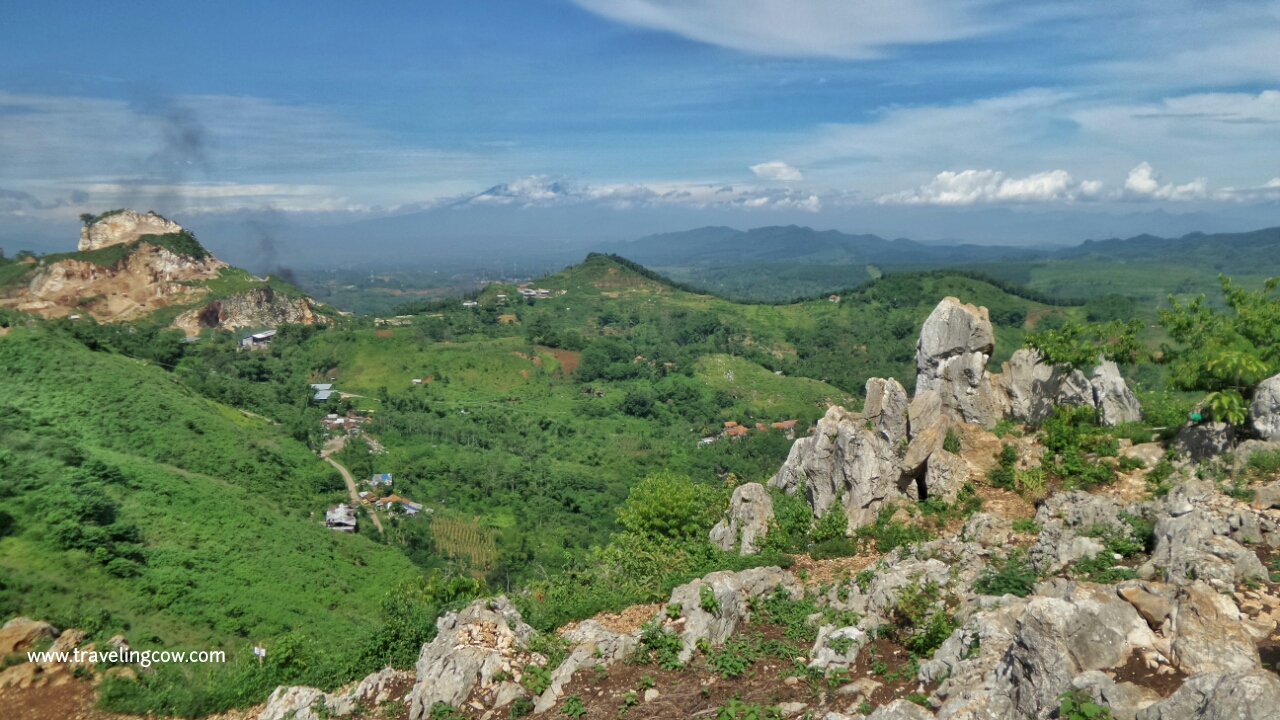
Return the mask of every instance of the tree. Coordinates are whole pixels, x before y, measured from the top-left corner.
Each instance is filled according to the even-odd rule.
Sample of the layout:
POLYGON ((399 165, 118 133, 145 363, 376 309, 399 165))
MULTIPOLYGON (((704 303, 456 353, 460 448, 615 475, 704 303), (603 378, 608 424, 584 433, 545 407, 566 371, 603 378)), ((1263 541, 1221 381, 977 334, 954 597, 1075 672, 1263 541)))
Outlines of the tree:
POLYGON ((79 220, 86 226, 90 225, 93 221, 95 219, 95 215, 91 213, 81 213, 79 216, 79 220))
POLYGON ((1135 336, 1143 327, 1143 321, 1135 319, 1127 322, 1116 320, 1105 324, 1093 323, 1081 324, 1074 321, 1067 321, 1058 329, 1051 329, 1029 335, 1025 339, 1025 346, 1040 351, 1046 362, 1082 368, 1096 364, 1100 357, 1120 363, 1134 363, 1143 355, 1144 348, 1135 336))
POLYGON ((1180 347, 1163 346, 1160 360, 1171 369, 1171 383, 1179 389, 1209 391, 1204 402, 1216 420, 1242 426, 1247 420, 1247 407, 1259 382, 1275 373, 1280 366, 1280 299, 1274 296, 1280 278, 1268 279, 1261 290, 1249 291, 1235 286, 1229 277, 1220 276, 1225 302, 1232 312, 1218 312, 1204 303, 1204 294, 1184 306, 1171 295, 1169 299, 1170 308, 1160 310, 1160 323, 1180 347))
POLYGON ((633 488, 624 504, 618 511, 619 522, 631 532, 642 537, 661 537, 673 539, 685 539, 703 535, 710 530, 721 510, 717 491, 709 486, 696 484, 689 477, 663 471, 648 476, 633 488))

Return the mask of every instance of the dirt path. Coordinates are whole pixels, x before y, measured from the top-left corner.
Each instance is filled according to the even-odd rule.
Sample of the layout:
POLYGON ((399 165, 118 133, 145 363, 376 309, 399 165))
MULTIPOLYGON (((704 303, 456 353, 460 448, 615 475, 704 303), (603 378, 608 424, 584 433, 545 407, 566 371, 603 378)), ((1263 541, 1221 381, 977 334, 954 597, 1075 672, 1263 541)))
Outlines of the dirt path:
MULTIPOLYGON (((354 508, 360 506, 361 502, 355 481, 349 470, 329 456, 331 453, 339 451, 345 443, 346 435, 328 441, 320 455, 340 472, 348 488, 354 508)), ((368 514, 380 533, 384 533, 384 529, 375 511, 371 510, 368 514)))

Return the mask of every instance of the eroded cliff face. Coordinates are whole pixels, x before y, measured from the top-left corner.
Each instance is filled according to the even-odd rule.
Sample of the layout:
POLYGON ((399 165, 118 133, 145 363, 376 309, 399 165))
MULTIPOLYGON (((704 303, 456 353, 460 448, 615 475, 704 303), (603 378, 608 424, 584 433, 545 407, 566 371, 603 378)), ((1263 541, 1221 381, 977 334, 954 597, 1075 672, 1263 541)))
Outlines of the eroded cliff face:
POLYGON ((101 219, 83 228, 81 232, 78 249, 83 252, 132 242, 147 234, 159 235, 182 232, 183 228, 177 223, 166 219, 152 212, 143 214, 130 210, 126 210, 101 219))
POLYGON ((48 318, 57 318, 77 313, 91 315, 100 322, 133 320, 166 306, 196 302, 208 292, 206 288, 188 284, 215 279, 226 264, 210 256, 202 259, 194 259, 144 242, 126 256, 108 266, 81 260, 61 260, 41 269, 10 298, 0 300, 1 304, 48 318))
POLYGON ((322 320, 313 311, 307 300, 302 298, 291 298, 265 286, 214 300, 203 306, 186 311, 175 319, 174 325, 190 335, 196 335, 203 327, 219 327, 227 329, 273 327, 286 323, 310 325, 322 320))
POLYGON ((220 327, 228 329, 274 327, 286 323, 311 324, 321 320, 305 298, 291 298, 265 285, 223 297, 211 298, 207 282, 216 280, 228 265, 209 254, 180 225, 152 213, 142 214, 127 210, 96 221, 82 229, 79 246, 82 253, 120 245, 130 245, 125 254, 112 261, 101 260, 102 253, 37 265, 25 284, 7 288, 0 296, 0 306, 10 307, 49 319, 86 314, 101 322, 132 321, 169 306, 194 306, 179 315, 173 325, 194 336, 204 327, 220 327), (149 241, 144 235, 185 235, 183 242, 149 241))

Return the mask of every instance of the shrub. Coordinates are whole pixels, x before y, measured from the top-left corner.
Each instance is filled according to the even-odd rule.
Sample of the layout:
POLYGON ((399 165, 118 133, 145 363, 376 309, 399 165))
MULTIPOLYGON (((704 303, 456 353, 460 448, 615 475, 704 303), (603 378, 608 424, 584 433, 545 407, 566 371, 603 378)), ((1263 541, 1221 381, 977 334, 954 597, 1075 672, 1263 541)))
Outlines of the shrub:
POLYGON ((1246 464, 1247 469, 1265 478, 1270 478, 1280 474, 1280 450, 1272 450, 1255 452, 1250 455, 1246 464))
POLYGON ((681 539, 706 535, 722 511, 722 502, 717 491, 707 486, 694 483, 689 477, 663 471, 648 476, 632 488, 627 499, 617 512, 619 523, 635 534, 646 537, 662 537, 681 539))
POLYGON ((719 613, 721 608, 720 603, 712 587, 708 585, 703 585, 699 587, 700 605, 702 610, 713 615, 719 613))
POLYGON ((990 564, 974 583, 974 590, 980 594, 998 596, 1010 594, 1020 597, 1026 597, 1031 593, 1039 577, 1027 558, 1025 550, 1015 548, 997 568, 990 564))
POLYGON ((892 506, 886 506, 880 510, 875 524, 857 529, 856 535, 859 541, 873 544, 878 553, 887 553, 898 547, 920 542, 928 539, 928 532, 923 528, 892 519, 896 509, 892 506))
POLYGON ((574 718, 580 718, 584 715, 586 715, 588 711, 579 695, 574 694, 567 697, 561 708, 561 713, 574 718))
POLYGON ((845 538, 848 530, 848 518, 841 504, 836 501, 819 519, 810 533, 810 539, 815 543, 822 543, 832 540, 845 538))
POLYGON ((1060 704, 1058 710, 1058 717, 1062 720, 1111 720, 1112 715, 1108 706, 1096 704, 1088 693, 1077 689, 1073 689, 1059 696, 1060 704))
POLYGON ((961 453, 961 439, 958 433, 952 428, 948 426, 943 445, 943 449, 950 453, 957 454, 961 453))

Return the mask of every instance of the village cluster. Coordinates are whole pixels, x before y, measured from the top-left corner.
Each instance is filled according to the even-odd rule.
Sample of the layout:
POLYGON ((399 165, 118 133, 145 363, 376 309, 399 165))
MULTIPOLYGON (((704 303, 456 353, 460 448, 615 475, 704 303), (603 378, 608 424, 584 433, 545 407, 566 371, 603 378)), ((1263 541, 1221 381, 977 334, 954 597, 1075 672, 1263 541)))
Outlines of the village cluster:
MULTIPOLYGON (((720 434, 703 437, 698 443, 702 445, 711 444, 722 438, 732 438, 746 436, 750 431, 749 427, 734 421, 724 421, 724 428, 720 434)), ((782 430, 788 439, 794 439, 796 420, 790 419, 772 423, 768 426, 764 423, 755 423, 755 430, 759 432, 768 432, 773 429, 782 430)))
MULTIPOLYGON (((360 483, 370 489, 357 493, 363 505, 371 505, 376 509, 388 513, 399 511, 410 517, 423 513, 432 514, 434 509, 426 508, 421 504, 402 497, 392 492, 379 498, 377 493, 379 488, 390 490, 395 482, 391 473, 379 473, 360 483)), ((352 533, 357 531, 357 511, 351 504, 341 503, 329 508, 325 515, 325 527, 336 531, 352 533)))

